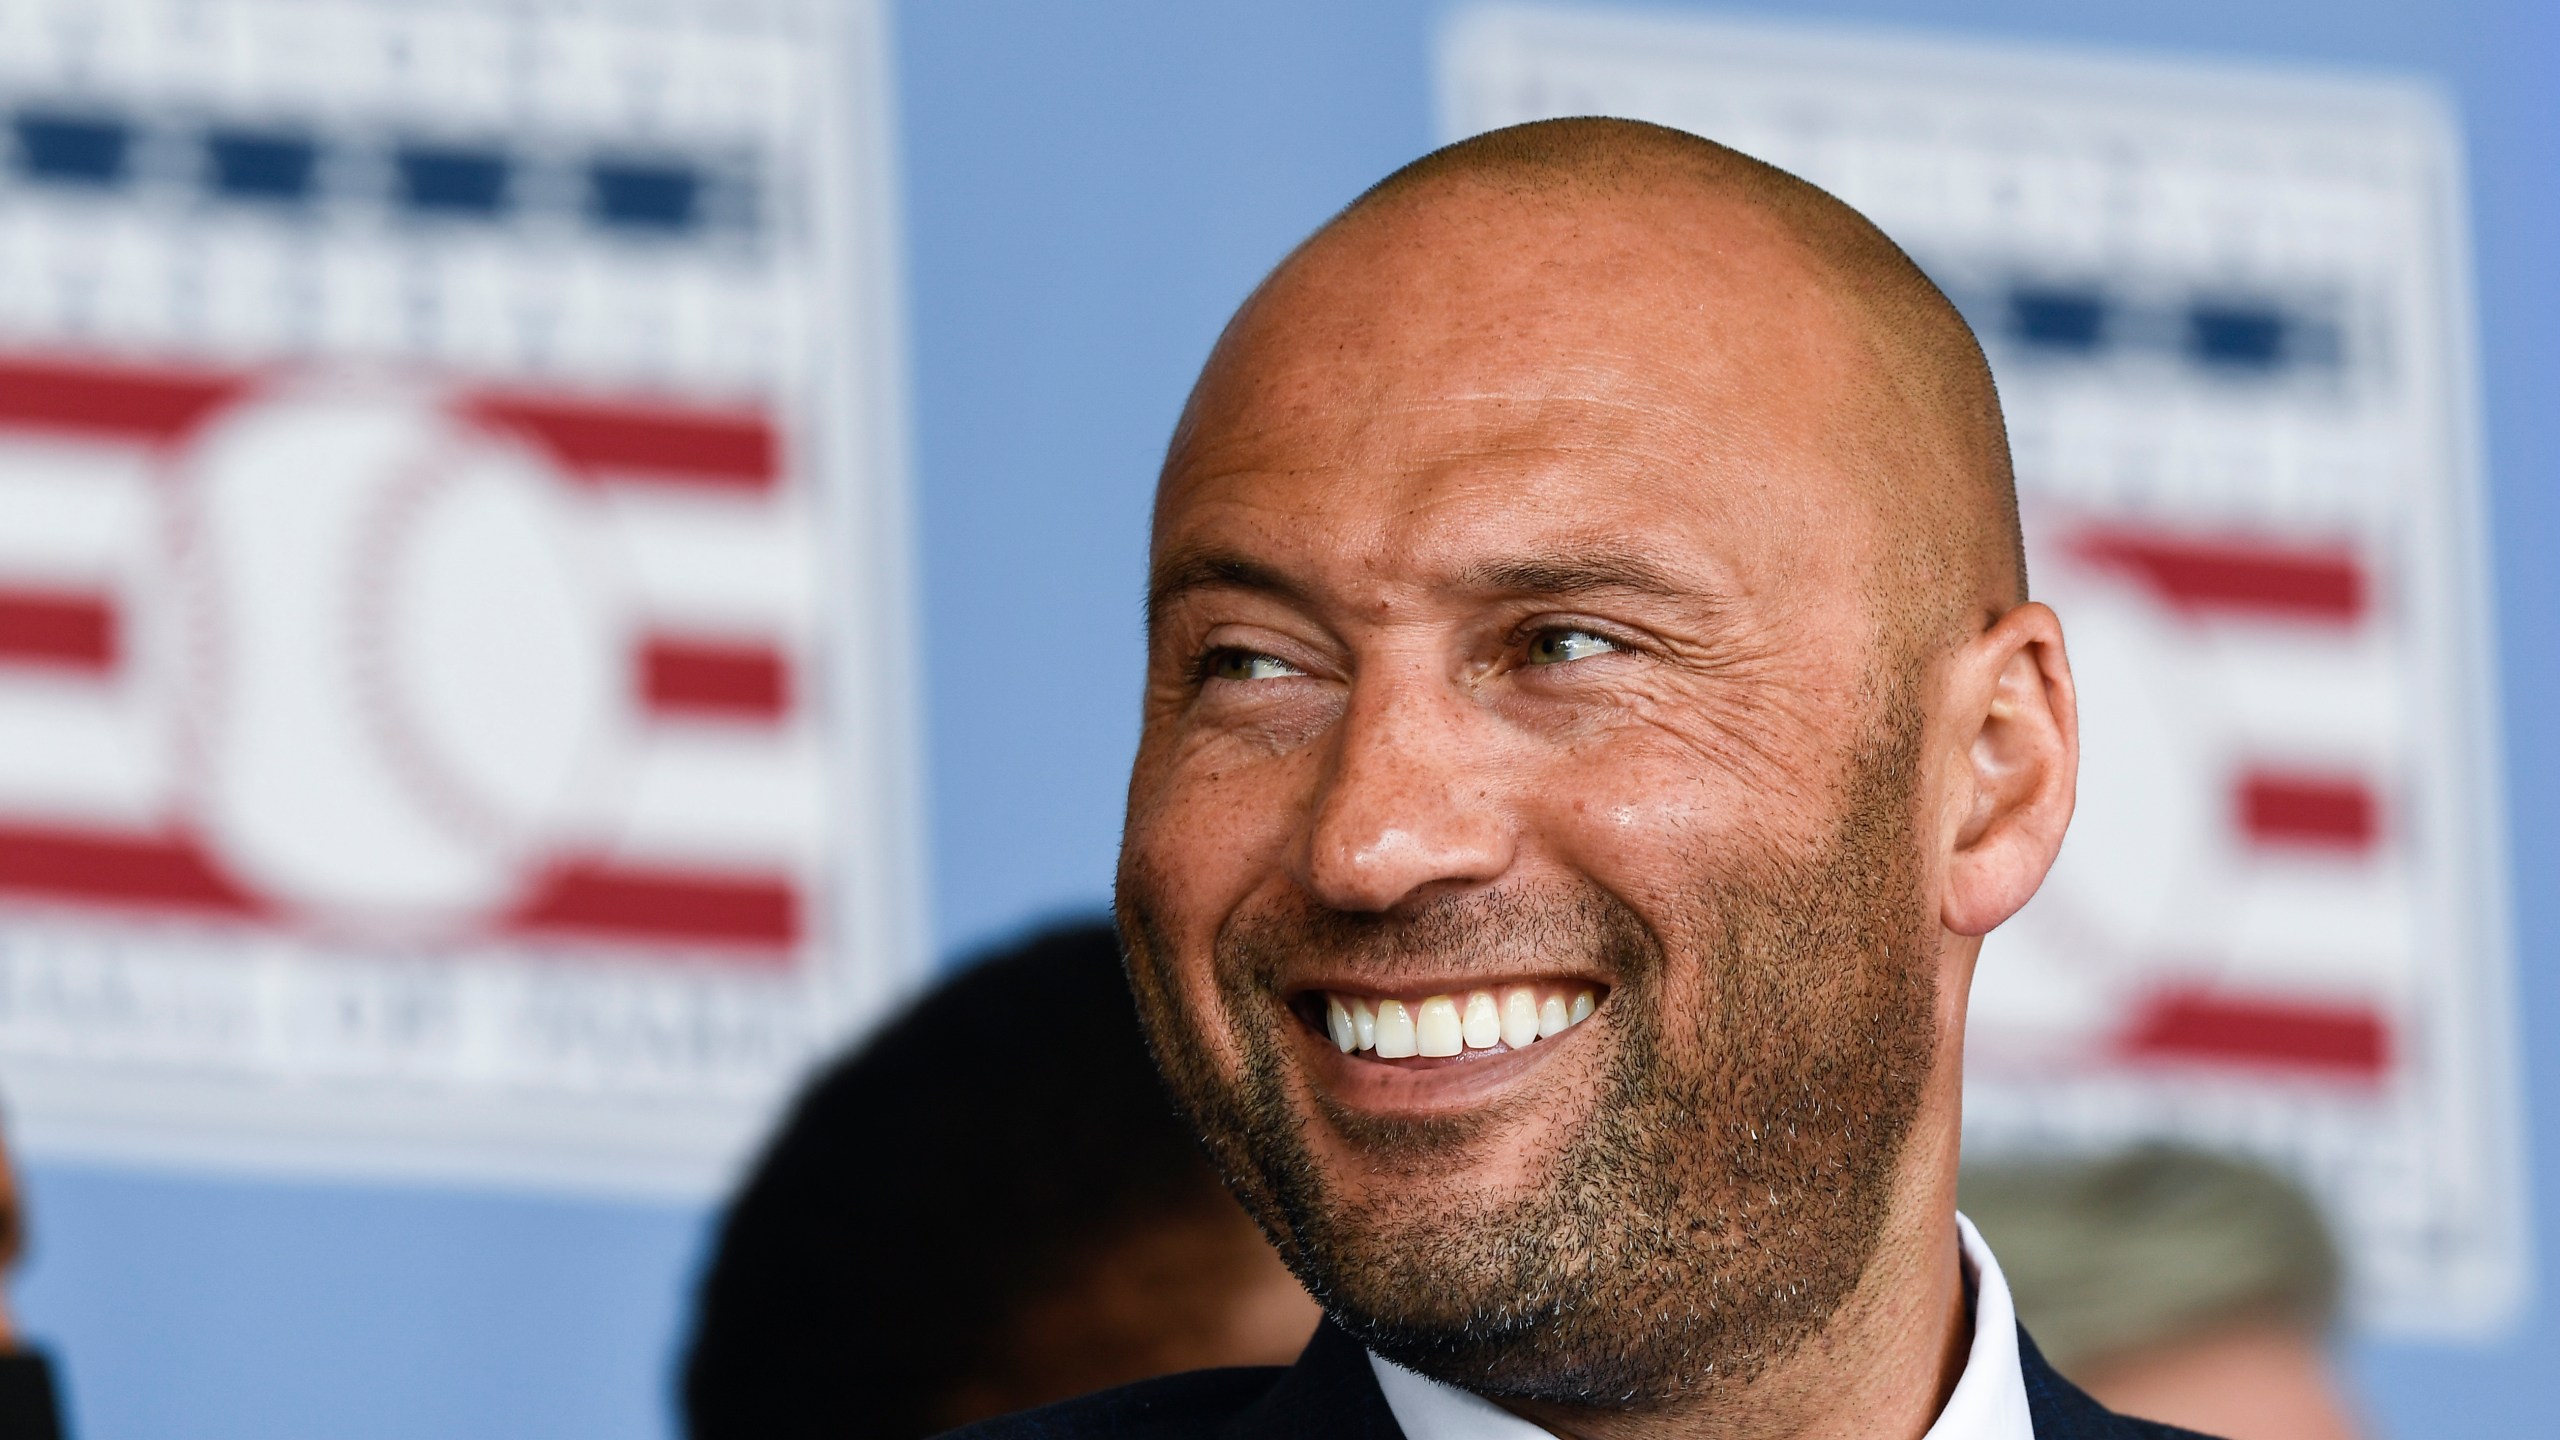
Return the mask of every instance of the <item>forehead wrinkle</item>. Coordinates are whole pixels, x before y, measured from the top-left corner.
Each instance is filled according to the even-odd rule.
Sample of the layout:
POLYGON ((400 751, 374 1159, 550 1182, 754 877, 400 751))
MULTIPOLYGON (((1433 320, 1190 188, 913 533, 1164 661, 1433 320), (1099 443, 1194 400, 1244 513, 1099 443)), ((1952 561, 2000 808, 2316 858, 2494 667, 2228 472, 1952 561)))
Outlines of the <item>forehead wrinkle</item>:
POLYGON ((1548 364, 1519 380, 1544 384, 1434 389, 1425 395, 1344 398, 1298 394, 1283 400, 1254 387, 1188 415, 1166 457, 1159 485, 1158 509, 1179 494, 1224 480, 1323 475, 1360 462, 1290 463, 1287 457, 1301 453, 1311 431, 1331 438, 1330 448, 1383 465, 1446 467, 1479 461, 1589 455, 1597 446, 1676 426, 1687 415, 1658 395, 1627 394, 1636 366, 1615 369, 1595 363, 1548 364), (1419 434, 1391 422, 1414 416, 1442 417, 1451 423, 1419 434), (1557 417, 1582 420, 1565 439, 1554 439, 1557 417), (1581 380, 1576 386, 1554 383, 1565 376, 1581 380))
POLYGON ((1565 218, 1542 206, 1454 227, 1427 207, 1398 215, 1346 217, 1290 255, 1241 306, 1214 346, 1167 448, 1166 478, 1232 446, 1313 430, 1357 445, 1395 416, 1444 411, 1458 415, 1461 430, 1524 423, 1553 405, 1619 412, 1640 428, 1692 409, 1708 390, 1723 391, 1774 362, 1836 377, 1854 371, 1862 317, 1807 254, 1758 215, 1725 215, 1753 234, 1704 236, 1694 204, 1647 226, 1636 222, 1665 206, 1656 201, 1565 218), (1639 292, 1669 287, 1677 294, 1637 300, 1639 292), (1593 245, 1614 252, 1609 263, 1594 263, 1593 245))
POLYGON ((1637 390, 1640 378, 1594 367, 1602 384, 1568 394, 1501 391, 1442 394, 1398 404, 1335 408, 1310 405, 1294 416, 1264 418, 1250 401, 1226 407, 1182 436, 1166 464, 1156 495, 1154 527, 1159 542, 1179 535, 1188 511, 1222 502, 1286 514, 1320 509, 1321 495, 1302 505, 1289 482, 1364 476, 1379 488, 1416 492, 1403 513, 1418 513, 1486 490, 1564 486, 1596 472, 1614 481, 1646 482, 1676 471, 1690 472, 1680 485, 1698 496, 1742 483, 1762 468, 1751 453, 1764 443, 1765 419, 1746 412, 1717 412, 1711 424, 1702 408, 1671 395, 1594 393, 1600 389, 1637 390), (1417 431, 1388 424, 1392 417, 1419 413, 1444 415, 1453 423, 1417 431))
MULTIPOLYGON (((1773 449, 1813 458, 1858 508, 1875 511, 1877 499, 1860 452, 1893 443, 1891 426, 1878 436, 1874 400, 1851 381, 1865 369, 1862 338, 1828 292, 1804 288, 1790 325, 1752 324, 1713 340, 1662 314, 1628 314, 1620 327, 1569 307, 1543 322, 1516 317, 1508 345, 1452 344, 1427 355, 1385 353, 1341 337, 1334 325, 1375 329, 1374 315, 1345 316, 1344 296, 1315 294, 1297 315, 1239 322, 1222 342, 1167 455, 1156 511, 1161 532, 1202 489, 1258 478, 1327 477, 1373 469, 1382 485, 1444 481, 1480 465, 1494 471, 1554 466, 1560 480, 1579 468, 1640 482, 1670 466, 1687 472, 1695 494, 1729 489, 1744 504, 1779 474, 1766 463, 1773 449), (1760 402, 1758 371, 1772 366, 1814 375, 1839 388, 1824 411, 1801 404, 1775 411, 1760 402)), ((1516 472, 1460 482, 1516 485, 1526 477, 1516 472)), ((1458 340, 1427 320, 1418 327, 1445 342, 1458 340)), ((1289 505, 1284 488, 1268 497, 1280 509, 1289 505)), ((1778 263, 1801 270, 1797 257, 1780 254, 1778 263)))

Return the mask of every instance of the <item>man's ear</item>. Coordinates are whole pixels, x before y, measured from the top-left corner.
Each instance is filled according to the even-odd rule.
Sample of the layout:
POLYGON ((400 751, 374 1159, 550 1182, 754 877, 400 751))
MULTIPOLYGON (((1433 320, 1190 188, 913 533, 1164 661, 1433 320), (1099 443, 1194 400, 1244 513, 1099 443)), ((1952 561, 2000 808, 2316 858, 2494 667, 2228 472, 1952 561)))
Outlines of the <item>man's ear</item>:
POLYGON ((2075 694, 2059 620, 2047 606, 2032 602, 2015 607, 1955 655, 1945 696, 1961 747, 1952 767, 1947 805, 1941 919, 1946 929, 1967 936, 1981 936, 2011 916, 2034 894, 2057 855, 2074 806, 2079 742, 2075 694))

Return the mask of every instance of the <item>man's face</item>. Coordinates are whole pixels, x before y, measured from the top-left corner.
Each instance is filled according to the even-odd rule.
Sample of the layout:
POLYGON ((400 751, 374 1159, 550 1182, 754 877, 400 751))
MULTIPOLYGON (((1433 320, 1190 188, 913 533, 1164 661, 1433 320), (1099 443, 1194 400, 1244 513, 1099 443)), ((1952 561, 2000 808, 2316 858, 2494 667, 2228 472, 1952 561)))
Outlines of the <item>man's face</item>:
POLYGON ((1568 219, 1484 199, 1346 226, 1271 285, 1223 342, 1170 459, 1156 519, 1148 692, 1119 885, 1136 991, 1165 1069, 1254 1213, 1334 1316, 1391 1358, 1484 1392, 1572 1403, 1660 1403, 1751 1376, 1819 1330, 1865 1272, 1940 1033, 1936 930, 1916 822, 1924 671, 1883 640, 1869 592, 1879 529, 1856 478, 1877 461, 1862 407, 1824 379, 1860 362, 1854 333, 1773 238, 1744 221, 1684 246, 1641 210, 1568 219))

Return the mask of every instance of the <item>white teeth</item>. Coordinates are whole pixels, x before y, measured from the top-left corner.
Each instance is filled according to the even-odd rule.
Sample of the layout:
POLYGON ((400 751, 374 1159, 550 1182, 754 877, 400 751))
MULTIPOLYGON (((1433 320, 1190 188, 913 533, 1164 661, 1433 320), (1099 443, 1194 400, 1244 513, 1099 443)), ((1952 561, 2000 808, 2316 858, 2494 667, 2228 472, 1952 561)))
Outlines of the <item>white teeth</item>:
POLYGON ((1327 998, 1327 1019, 1330 1036, 1342 1052, 1349 1053, 1357 1047, 1357 1037, 1351 1013, 1339 999, 1327 998))
POLYGON ((1465 1051, 1488 1051, 1502 1046, 1516 1051, 1553 1036, 1593 1015, 1597 1006, 1597 990, 1549 991, 1539 985, 1517 984, 1499 990, 1482 989, 1411 1000, 1325 994, 1324 1032, 1343 1053, 1372 1052, 1380 1059, 1455 1057, 1465 1051))
POLYGON ((1378 1002, 1375 1015, 1375 1042, 1377 1055, 1383 1059, 1408 1058, 1417 1054, 1416 1025, 1406 1006, 1399 1000, 1387 999, 1378 1002))
POLYGON ((1420 1054, 1425 1057, 1444 1058, 1461 1053, 1463 1039, 1459 1013, 1453 999, 1445 994, 1424 999, 1415 1023, 1415 1031, 1420 1054))
POLYGON ((1505 992, 1501 1001, 1500 1018, 1500 1039, 1513 1049, 1523 1048, 1539 1038, 1538 1006, 1534 991, 1527 986, 1516 986, 1505 992))

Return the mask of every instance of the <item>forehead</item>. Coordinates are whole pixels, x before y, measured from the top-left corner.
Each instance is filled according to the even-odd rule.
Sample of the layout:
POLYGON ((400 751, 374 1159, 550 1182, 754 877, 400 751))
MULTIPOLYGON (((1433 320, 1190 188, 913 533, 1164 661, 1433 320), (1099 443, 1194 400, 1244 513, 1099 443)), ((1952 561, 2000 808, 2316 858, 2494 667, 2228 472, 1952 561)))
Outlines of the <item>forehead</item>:
POLYGON ((1626 543, 1729 570, 1734 581, 1826 579, 1805 542, 1820 535, 1824 552, 1863 551, 1874 523, 1858 482, 1865 407, 1854 378, 1873 362, 1844 313, 1789 241, 1759 216, 1647 200, 1576 209, 1488 193, 1346 222, 1304 250, 1251 300, 1213 355, 1169 456, 1157 507, 1157 553, 1246 539, 1349 561, 1426 561, 1484 543, 1577 538, 1626 543))

